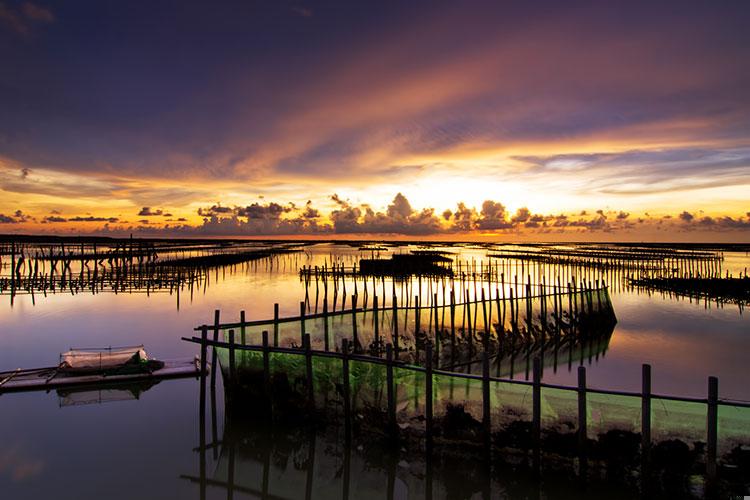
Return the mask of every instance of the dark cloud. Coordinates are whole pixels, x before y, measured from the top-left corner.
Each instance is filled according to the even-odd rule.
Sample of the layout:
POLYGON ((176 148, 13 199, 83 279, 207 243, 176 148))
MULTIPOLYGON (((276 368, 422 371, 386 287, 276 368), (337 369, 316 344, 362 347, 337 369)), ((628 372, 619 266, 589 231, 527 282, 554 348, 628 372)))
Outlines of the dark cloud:
POLYGON ((11 224, 29 222, 36 222, 37 219, 33 216, 26 214, 21 210, 17 210, 11 215, 0 214, 0 223, 7 224, 11 224))
POLYGON ((529 209, 524 207, 518 209, 516 213, 511 219, 511 221, 517 223, 521 223, 525 222, 529 219, 531 215, 529 209))
POLYGON ((442 231, 440 220, 435 214, 432 208, 417 210, 413 209, 407 198, 403 194, 398 193, 383 213, 375 210, 365 205, 357 207, 335 195, 330 198, 340 207, 331 212, 330 218, 333 223, 333 228, 336 233, 372 233, 418 235, 436 234, 442 231))
POLYGON ((142 207, 142 208, 137 215, 140 216, 159 216, 164 215, 164 214, 163 210, 159 209, 157 210, 153 210, 149 207, 142 207))
POLYGON ((115 223, 119 221, 119 218, 115 217, 106 217, 84 216, 78 216, 74 217, 68 219, 69 222, 106 222, 115 223))
POLYGON ((690 222, 694 219, 694 215, 686 211, 684 211, 679 214, 679 219, 681 219, 681 220, 689 223, 690 222))
POLYGON ((62 217, 56 216, 52 215, 54 216, 49 216, 45 217, 42 219, 42 223, 62 223, 67 222, 67 219, 62 217))
POLYGON ((198 215, 209 217, 214 216, 229 215, 235 213, 235 208, 223 206, 217 204, 207 208, 198 208, 198 215))
POLYGON ((292 208, 288 206, 283 206, 272 201, 271 203, 265 204, 254 203, 245 207, 238 207, 234 213, 240 217, 246 217, 249 219, 263 219, 272 220, 279 219, 282 214, 290 212, 292 208))
POLYGON ((471 231, 476 227, 476 223, 478 216, 476 209, 472 207, 467 207, 464 202, 459 202, 456 209, 452 214, 452 228, 460 232, 466 232, 471 231))
POLYGON ((480 216, 477 220, 476 223, 477 228, 487 230, 507 229, 513 227, 513 224, 507 220, 506 207, 501 203, 490 200, 485 200, 482 205, 480 216))
POLYGON ((303 212, 302 217, 306 219, 316 219, 321 217, 320 211, 312 207, 312 203, 309 199, 306 204, 303 212))
POLYGON ((729 216, 714 217, 708 216, 697 218, 686 212, 679 215, 683 222, 683 229, 689 231, 701 229, 708 229, 717 231, 738 230, 743 230, 750 229, 750 215, 746 215, 746 220, 740 217, 736 218, 729 216), (686 213, 687 215, 683 217, 686 213))

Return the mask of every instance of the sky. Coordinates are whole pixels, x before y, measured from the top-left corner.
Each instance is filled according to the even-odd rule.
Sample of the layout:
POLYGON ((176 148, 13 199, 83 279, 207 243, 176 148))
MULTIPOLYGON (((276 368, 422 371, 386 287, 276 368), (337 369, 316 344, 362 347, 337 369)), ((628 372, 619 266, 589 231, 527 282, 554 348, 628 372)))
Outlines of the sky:
POLYGON ((98 234, 191 237, 216 236, 517 240, 750 241, 750 6, 747 1, 548 1, 423 1, 335 2, 236 1, 0 1, 0 233, 98 234))

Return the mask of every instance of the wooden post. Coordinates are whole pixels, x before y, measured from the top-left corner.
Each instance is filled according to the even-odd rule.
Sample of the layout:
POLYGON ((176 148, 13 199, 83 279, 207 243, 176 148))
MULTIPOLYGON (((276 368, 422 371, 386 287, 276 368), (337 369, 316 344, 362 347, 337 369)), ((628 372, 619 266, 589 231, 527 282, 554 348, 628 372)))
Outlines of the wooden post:
MULTIPOLYGON (((206 384, 207 354, 208 344, 207 346, 208 336, 208 327, 204 324, 201 329, 201 339, 200 362, 200 406, 201 416, 205 421, 205 408, 206 388, 206 384)), ((201 430, 205 433, 204 425, 202 425, 201 430)))
POLYGON ((358 339, 357 326, 356 308, 357 304, 357 295, 352 295, 352 339, 355 350, 360 344, 358 339))
POLYGON ((399 345, 398 341, 399 337, 398 322, 398 314, 397 299, 396 295, 393 295, 392 302, 392 323, 393 327, 392 336, 394 355, 394 359, 398 359, 399 355, 399 345))
POLYGON ((486 450, 489 450, 491 442, 491 403, 490 380, 490 367, 489 354, 487 350, 484 350, 482 354, 482 362, 483 366, 482 379, 482 421, 484 445, 486 450))
POLYGON ((387 392, 388 414, 388 431, 391 438, 396 439, 398 430, 396 422, 396 414, 395 391, 393 372, 393 351, 392 346, 390 343, 386 345, 386 359, 387 363, 386 367, 387 373, 387 392))
POLYGON ((586 370, 585 366, 578 366, 578 440, 579 456, 582 461, 585 460, 586 454, 587 432, 587 408, 586 385, 586 370))
MULTIPOLYGON (((415 300, 414 304, 415 310, 415 338, 419 334, 420 328, 421 313, 420 306, 421 308, 420 300, 420 296, 415 294, 415 300)), ((420 283, 421 285, 421 280, 420 283)))
POLYGON ((208 328, 204 325, 201 330, 201 379, 199 409, 199 446, 200 451, 199 456, 200 478, 200 496, 201 500, 205 500, 207 487, 206 482, 206 388, 206 374, 207 354, 208 328))
POLYGON ((426 348, 425 369, 425 411, 426 435, 428 450, 428 452, 431 448, 432 443, 433 423, 433 363, 432 359, 433 355, 433 347, 432 343, 428 341, 425 347, 426 348))
POLYGON ((451 289, 450 296, 450 318, 451 334, 451 338, 452 346, 455 347, 456 338, 455 325, 455 294, 453 289, 451 289))
POLYGON ((467 319, 467 323, 469 335, 470 348, 474 345, 471 343, 473 339, 473 331, 471 327, 472 323, 471 318, 471 307, 469 306, 470 300, 469 290, 470 289, 466 288, 465 293, 465 303, 464 307, 466 312, 467 319))
POLYGON ((706 467, 707 478, 711 483, 715 482, 717 474, 717 462, 718 424, 718 379, 712 375, 708 380, 707 434, 706 467))
POLYGON ((245 311, 243 310, 241 311, 240 312, 240 342, 242 345, 246 345, 246 329, 245 322, 246 324, 245 318, 246 320, 245 311))
POLYGON ((273 405, 272 404, 271 393, 272 395, 270 372, 270 359, 269 346, 268 331, 262 331, 263 376, 264 390, 267 402, 268 402, 269 414, 271 414, 273 405))
POLYGON ((323 304, 324 340, 324 349, 326 352, 329 351, 330 346, 329 343, 329 328, 328 307, 327 298, 323 304))
POLYGON ((527 333, 527 337, 530 338, 533 332, 533 317, 531 299, 532 292, 531 289, 531 282, 530 275, 527 276, 526 291, 526 313, 527 333))
POLYGON ((315 408, 314 388, 313 367, 313 363, 310 334, 306 333, 303 338, 303 345, 305 352, 306 375, 308 406, 308 410, 312 413, 315 408))
POLYGON ((279 304, 275 302, 274 307, 274 327, 273 334, 274 344, 273 342, 274 347, 278 347, 279 333, 279 304))
POLYGON ((651 366, 648 364, 642 364, 642 404, 641 427, 641 452, 644 459, 648 457, 651 444, 651 366))
MULTIPOLYGON (((217 353, 215 345, 212 349, 212 360, 211 367, 212 365, 211 376, 211 387, 215 389, 216 381, 217 353)), ((213 337, 213 342, 218 342, 218 337, 220 321, 220 310, 216 309, 215 312, 214 322, 213 337)))
POLYGON ((539 357, 534 357, 533 362, 532 408, 532 429, 533 453, 534 470, 538 473, 540 464, 541 434, 541 361, 539 357))
POLYGON ((207 351, 208 347, 207 343, 208 339, 208 328, 205 324, 201 328, 201 349, 200 354, 201 378, 205 379, 206 370, 208 361, 207 358, 207 351))
POLYGON ((438 298, 438 294, 434 292, 433 297, 433 302, 434 318, 435 334, 435 338, 436 348, 439 348, 440 331, 439 326, 439 321, 438 304, 437 300, 438 298))
MULTIPOLYGON (((378 299, 377 295, 373 295, 373 305, 374 327, 374 332, 375 342, 377 346, 379 343, 379 324, 378 299)), ((377 351, 380 352, 382 351, 377 351)))
POLYGON ((351 439, 351 410, 350 391, 349 368, 349 341, 345 337, 342 341, 342 370, 343 388, 345 431, 346 442, 349 443, 351 439))

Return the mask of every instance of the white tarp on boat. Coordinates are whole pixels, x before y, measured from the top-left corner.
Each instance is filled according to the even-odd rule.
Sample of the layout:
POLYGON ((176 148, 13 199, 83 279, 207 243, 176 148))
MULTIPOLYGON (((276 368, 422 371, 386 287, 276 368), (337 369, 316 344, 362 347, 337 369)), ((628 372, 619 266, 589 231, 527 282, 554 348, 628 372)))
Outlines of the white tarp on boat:
POLYGON ((73 349, 61 354, 60 364, 59 368, 64 371, 73 372, 84 372, 101 371, 113 369, 121 367, 129 363, 136 363, 148 361, 148 357, 142 345, 133 347, 93 350, 81 350, 73 349))

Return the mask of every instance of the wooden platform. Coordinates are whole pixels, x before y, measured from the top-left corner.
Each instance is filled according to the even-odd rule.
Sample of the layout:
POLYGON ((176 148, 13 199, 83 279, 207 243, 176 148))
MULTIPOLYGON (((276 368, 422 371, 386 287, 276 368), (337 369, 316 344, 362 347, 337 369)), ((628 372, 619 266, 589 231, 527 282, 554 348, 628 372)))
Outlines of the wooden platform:
MULTIPOLYGON (((164 360, 164 368, 150 372, 121 375, 88 374, 84 375, 71 375, 56 371, 58 367, 51 367, 4 372, 0 372, 0 393, 45 390, 66 387, 89 386, 94 387, 98 385, 134 382, 149 380, 160 380, 174 378, 185 378, 200 375, 200 362, 199 357, 170 360, 164 360)), ((211 371, 208 365, 206 371, 211 371)))

